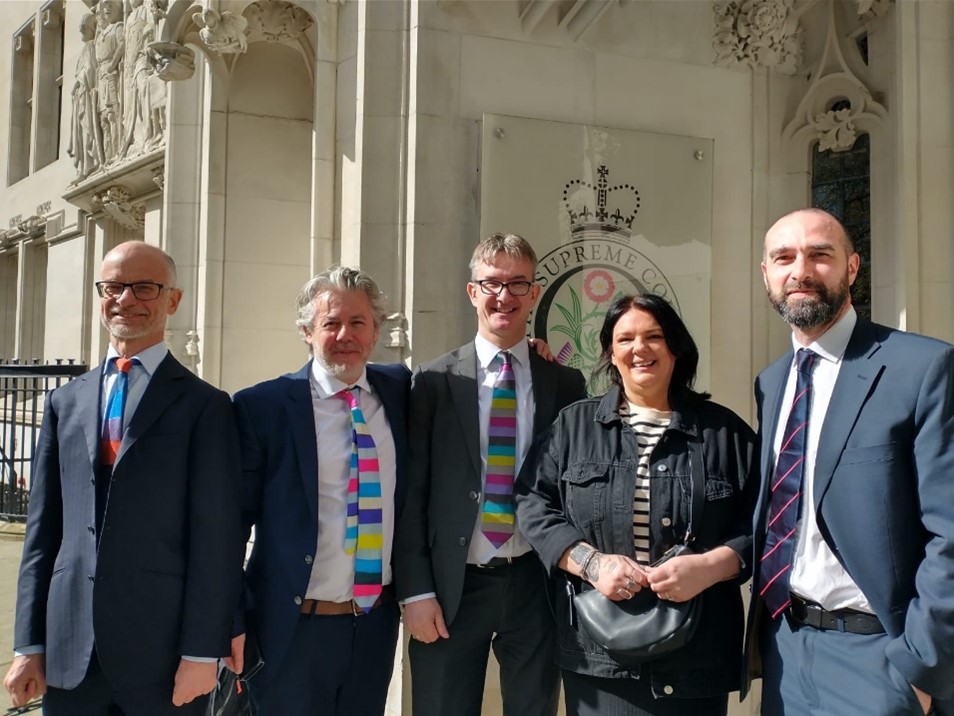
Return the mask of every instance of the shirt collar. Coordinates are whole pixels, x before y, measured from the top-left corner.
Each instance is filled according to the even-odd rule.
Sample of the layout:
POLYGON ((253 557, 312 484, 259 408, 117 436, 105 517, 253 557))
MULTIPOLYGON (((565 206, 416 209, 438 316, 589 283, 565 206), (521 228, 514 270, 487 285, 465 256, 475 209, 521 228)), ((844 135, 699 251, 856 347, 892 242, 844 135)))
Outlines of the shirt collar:
POLYGON ((319 399, 335 397, 339 392, 355 385, 370 395, 372 391, 368 381, 366 367, 357 380, 351 383, 345 383, 330 374, 318 360, 313 358, 311 369, 311 381, 319 399))
MULTIPOLYGON (((165 358, 169 351, 163 340, 133 355, 132 358, 137 359, 140 365, 146 372, 150 378, 155 373, 159 366, 165 358)), ((112 358, 119 357, 119 353, 111 343, 108 347, 106 359, 103 365, 103 375, 108 375, 117 371, 115 363, 111 361, 112 358)))
POLYGON ((517 343, 509 348, 503 349, 493 344, 481 335, 477 334, 475 338, 475 347, 479 365, 486 370, 490 368, 497 354, 503 350, 509 351, 518 364, 522 366, 529 366, 529 346, 528 342, 525 338, 521 338, 517 343))
POLYGON ((830 362, 838 364, 842 360, 851 336, 857 322, 857 315, 853 307, 849 306, 844 315, 815 341, 808 346, 801 346, 792 334, 793 347, 795 352, 804 347, 809 349, 830 362))

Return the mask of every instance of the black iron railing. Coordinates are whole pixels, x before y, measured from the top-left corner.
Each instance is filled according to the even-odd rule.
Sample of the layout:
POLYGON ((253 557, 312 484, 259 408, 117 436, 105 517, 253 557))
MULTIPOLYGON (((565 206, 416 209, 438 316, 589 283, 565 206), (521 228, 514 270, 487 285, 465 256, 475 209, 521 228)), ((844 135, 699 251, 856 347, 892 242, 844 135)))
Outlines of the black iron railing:
POLYGON ((71 361, 45 365, 35 364, 0 363, 0 486, 0 521, 24 521, 28 510, 30 484, 37 440, 41 423, 46 393, 85 372, 87 367, 71 361))

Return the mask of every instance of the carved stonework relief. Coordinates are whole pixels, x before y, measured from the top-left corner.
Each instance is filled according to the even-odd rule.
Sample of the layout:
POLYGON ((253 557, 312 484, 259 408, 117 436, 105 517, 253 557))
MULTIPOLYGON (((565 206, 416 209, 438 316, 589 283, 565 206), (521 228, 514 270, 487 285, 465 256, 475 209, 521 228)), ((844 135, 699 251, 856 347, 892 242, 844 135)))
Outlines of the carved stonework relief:
POLYGON ((219 12, 212 8, 208 8, 203 11, 193 14, 192 18, 196 25, 201 28, 199 32, 200 38, 211 50, 221 53, 245 53, 247 49, 247 39, 246 35, 248 23, 247 19, 230 11, 219 12))
POLYGON ((142 229, 145 224, 145 208, 143 204, 133 204, 129 193, 123 186, 115 185, 94 195, 91 202, 94 209, 100 209, 122 226, 131 229, 142 229))
POLYGON ((814 125, 816 136, 819 140, 818 151, 832 150, 836 152, 848 150, 854 146, 857 135, 850 107, 818 114, 815 118, 814 125))
POLYGON ((164 84, 151 61, 149 47, 156 40, 158 26, 165 13, 166 0, 98 0, 94 13, 83 15, 79 30, 84 43, 74 71, 72 88, 73 112, 68 153, 73 159, 78 182, 106 168, 155 149, 164 143, 166 94, 164 84))
POLYGON ((802 52, 802 30, 793 11, 794 0, 720 0, 714 4, 715 28, 713 42, 716 55, 716 64, 727 66, 743 65, 773 68, 782 74, 793 75, 800 64, 802 52))
POLYGON ((286 42, 295 40, 313 24, 311 17, 306 11, 294 4, 280 0, 259 0, 246 8, 243 14, 248 21, 248 37, 249 41, 261 40, 275 42, 286 42))

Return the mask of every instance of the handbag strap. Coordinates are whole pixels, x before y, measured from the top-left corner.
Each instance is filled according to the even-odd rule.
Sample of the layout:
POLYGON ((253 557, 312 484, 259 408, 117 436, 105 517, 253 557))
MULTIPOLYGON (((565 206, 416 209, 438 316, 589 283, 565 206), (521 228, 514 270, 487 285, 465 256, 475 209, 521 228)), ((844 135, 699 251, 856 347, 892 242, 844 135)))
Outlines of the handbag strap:
POLYGON ((700 432, 700 437, 699 441, 689 440, 690 500, 690 507, 689 522, 684 542, 688 546, 696 539, 695 526, 700 523, 704 509, 705 501, 705 472, 703 456, 703 444, 700 432))

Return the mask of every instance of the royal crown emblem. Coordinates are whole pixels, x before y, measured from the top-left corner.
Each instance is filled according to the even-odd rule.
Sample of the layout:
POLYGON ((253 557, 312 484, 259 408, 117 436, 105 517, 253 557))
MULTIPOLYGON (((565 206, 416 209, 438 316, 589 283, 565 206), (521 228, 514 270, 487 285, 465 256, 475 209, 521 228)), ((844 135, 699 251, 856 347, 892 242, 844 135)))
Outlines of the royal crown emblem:
POLYGON ((579 179, 573 180, 564 185, 563 196, 564 205, 570 220, 570 229, 573 240, 589 238, 611 238, 628 243, 631 236, 633 222, 640 208, 640 196, 638 190, 630 184, 609 185, 608 179, 609 169, 601 164, 597 170, 599 178, 595 186, 590 182, 579 179))

